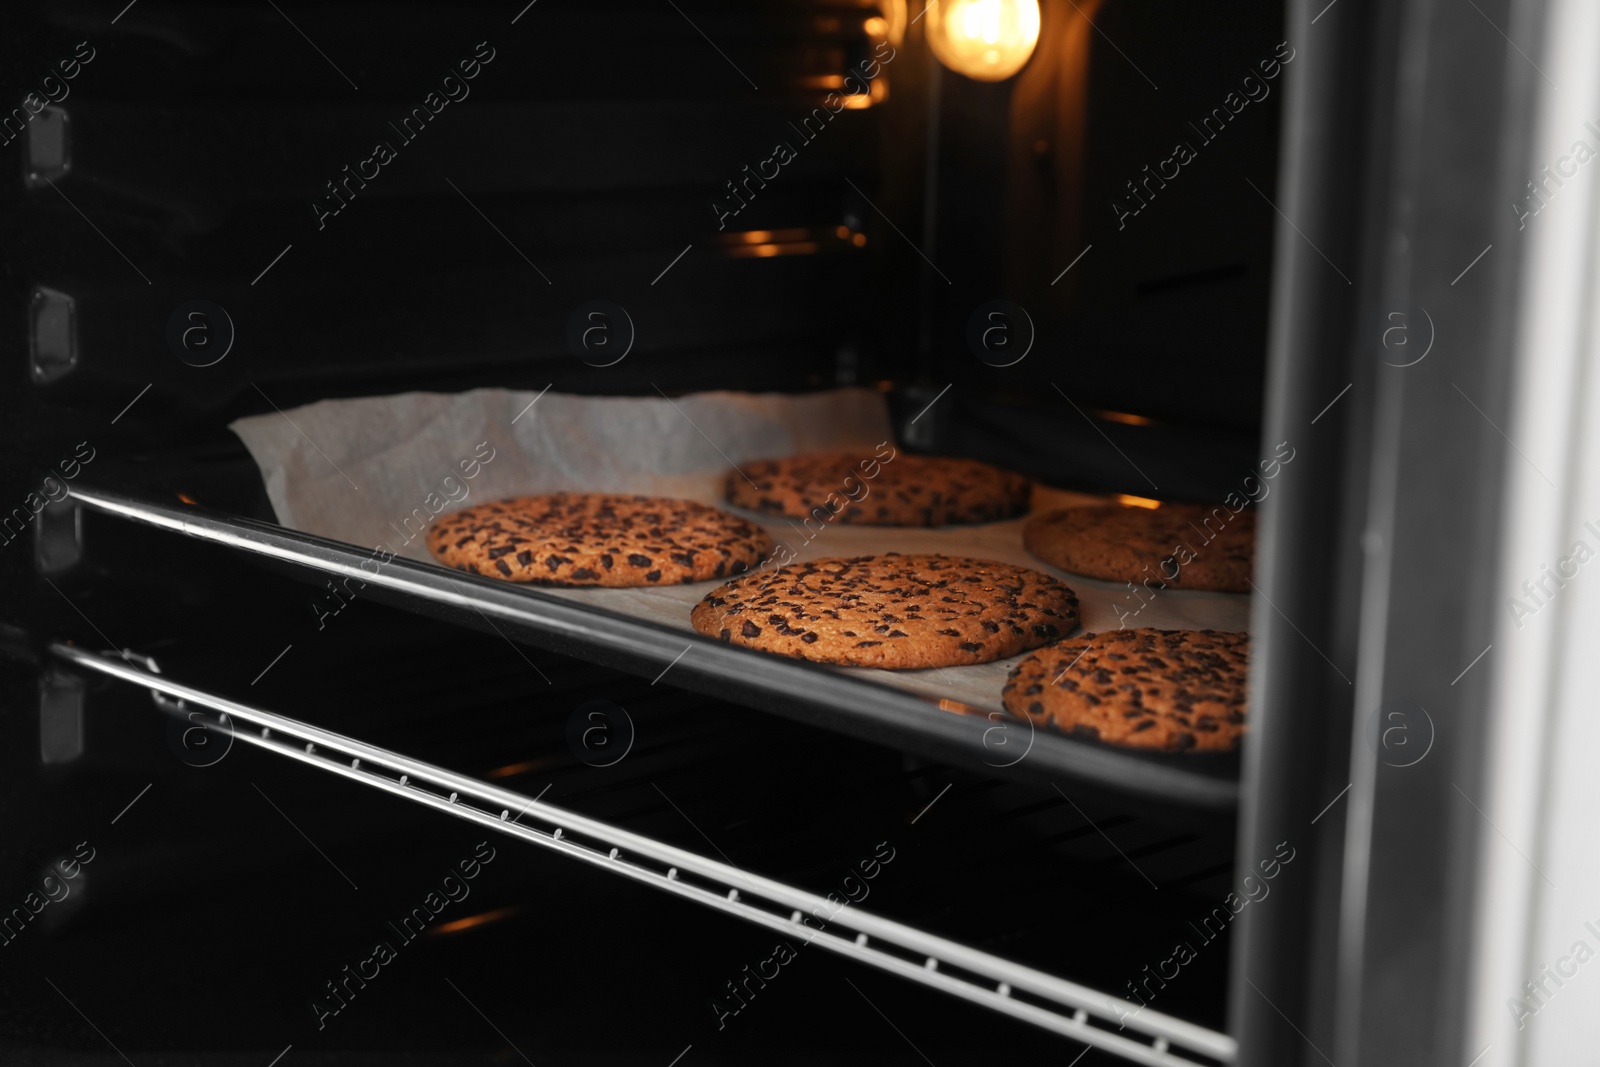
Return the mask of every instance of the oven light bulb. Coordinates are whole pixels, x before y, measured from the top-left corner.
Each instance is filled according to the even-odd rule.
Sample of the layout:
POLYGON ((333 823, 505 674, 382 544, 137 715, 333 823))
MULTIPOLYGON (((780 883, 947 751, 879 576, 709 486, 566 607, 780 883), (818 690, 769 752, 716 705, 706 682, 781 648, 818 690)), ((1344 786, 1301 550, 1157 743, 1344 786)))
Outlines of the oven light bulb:
POLYGON ((978 81, 1001 81, 1015 75, 1033 54, 1040 32, 1040 9, 1038 0, 941 0, 926 9, 930 46, 941 62, 953 71, 978 81))

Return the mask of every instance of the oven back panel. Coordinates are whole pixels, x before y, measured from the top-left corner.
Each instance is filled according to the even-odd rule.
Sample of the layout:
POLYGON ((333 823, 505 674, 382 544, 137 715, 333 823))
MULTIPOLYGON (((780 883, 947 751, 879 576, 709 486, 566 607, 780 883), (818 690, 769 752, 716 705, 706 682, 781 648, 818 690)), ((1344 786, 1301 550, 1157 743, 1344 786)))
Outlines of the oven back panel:
POLYGON ((751 184, 747 175, 825 94, 823 87, 872 55, 863 6, 812 2, 694 5, 692 19, 669 4, 542 1, 518 15, 501 5, 356 5, 296 11, 255 4, 144 3, 114 26, 84 5, 38 4, 16 16, 28 29, 9 38, 18 73, 50 56, 84 57, 66 95, 11 145, 27 178, 5 183, 7 245, 31 273, 8 284, 14 323, 27 322, 40 400, 50 406, 105 405, 108 418, 148 383, 154 387, 121 423, 147 439, 170 439, 239 414, 331 396, 492 385, 602 392, 819 386, 858 376, 878 337, 910 332, 867 315, 879 285, 859 236, 884 144, 881 107, 843 110, 773 181, 751 184), (225 359, 202 370, 179 361, 173 344, 196 352, 230 343, 225 359), (573 357, 573 324, 595 363, 629 351, 602 376, 573 357), (742 211, 718 213, 736 179, 752 190, 742 211), (223 311, 191 319, 183 308, 198 299, 223 311), (613 305, 595 320, 582 309, 595 300, 613 305))

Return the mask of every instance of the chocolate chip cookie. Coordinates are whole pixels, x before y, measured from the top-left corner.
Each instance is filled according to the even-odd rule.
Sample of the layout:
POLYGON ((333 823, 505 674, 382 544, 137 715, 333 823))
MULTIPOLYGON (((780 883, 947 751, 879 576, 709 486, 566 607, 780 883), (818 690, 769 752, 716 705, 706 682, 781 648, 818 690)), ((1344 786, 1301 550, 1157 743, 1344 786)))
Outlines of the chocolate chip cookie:
POLYGON ((992 561, 934 555, 890 554, 847 558, 829 558, 743 575, 710 592, 692 611, 691 620, 697 631, 732 643, 794 657, 842 665, 902 669, 969 665, 1005 658, 1068 634, 1078 626, 1077 596, 1066 585, 1040 572, 992 561))
POLYGON ((1024 524, 1024 544, 1037 558, 1065 570, 1090 577, 1196 590, 1247 592, 1253 567, 1256 517, 1252 510, 1231 511, 1228 507, 1165 503, 1154 509, 1113 505, 1076 507, 1037 515, 1024 524))
POLYGON ((851 524, 922 526, 980 523, 1009 518, 1026 511, 1032 486, 1026 477, 976 460, 898 453, 890 446, 880 446, 877 457, 845 452, 806 455, 750 462, 727 477, 726 500, 739 507, 765 514, 851 524))
POLYGON ((558 493, 485 503, 442 516, 428 533, 428 549, 440 562, 459 570, 509 581, 568 587, 595 586, 622 587, 697 582, 739 574, 759 561, 773 545, 770 536, 757 525, 697 502, 652 497, 579 493, 558 493))
POLYGON ((1140 749, 1212 752, 1236 749, 1246 728, 1246 684, 1250 635, 1217 631, 1127 629, 1083 634, 1035 651, 1013 668, 1002 694, 1006 710, 1071 735, 1140 749))

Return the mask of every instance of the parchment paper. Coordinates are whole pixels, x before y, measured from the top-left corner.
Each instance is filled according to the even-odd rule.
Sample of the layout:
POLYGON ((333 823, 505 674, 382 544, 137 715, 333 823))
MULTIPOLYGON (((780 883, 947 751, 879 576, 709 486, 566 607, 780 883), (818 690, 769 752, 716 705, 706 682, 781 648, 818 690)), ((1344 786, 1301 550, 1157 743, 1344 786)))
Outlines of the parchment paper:
MULTIPOLYGON (((279 523, 290 528, 428 562, 423 518, 508 496, 570 490, 639 493, 681 498, 722 506, 722 482, 732 467, 749 460, 815 451, 861 449, 863 460, 892 435, 882 394, 862 388, 803 395, 715 392, 674 399, 595 397, 485 389, 459 394, 418 393, 323 402, 232 423, 260 468, 279 523)), ((1155 592, 1065 573, 1036 560, 1022 545, 1022 519, 973 526, 930 529, 829 524, 822 528, 743 513, 795 550, 798 560, 888 552, 934 552, 1002 561, 1051 573, 1077 591, 1085 631, 1129 626, 1236 631, 1248 629, 1248 596, 1166 589, 1155 592)), ((893 686, 984 712, 1000 709, 1000 688, 1019 656, 987 664, 916 671, 839 668, 893 686)), ((689 611, 717 582, 634 589, 541 589, 537 590, 693 633, 689 611)), ((1033 510, 1102 502, 1101 498, 1035 486, 1033 510)))

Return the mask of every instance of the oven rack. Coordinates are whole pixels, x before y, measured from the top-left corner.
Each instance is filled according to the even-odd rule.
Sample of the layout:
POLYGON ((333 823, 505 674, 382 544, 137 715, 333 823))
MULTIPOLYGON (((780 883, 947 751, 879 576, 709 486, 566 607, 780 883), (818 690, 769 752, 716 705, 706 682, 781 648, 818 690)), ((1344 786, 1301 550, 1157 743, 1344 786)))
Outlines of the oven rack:
POLYGON ((193 706, 211 709, 232 721, 207 725, 242 741, 315 768, 542 847, 792 937, 804 936, 830 951, 1149 1067, 1198 1067, 1235 1062, 1238 1047, 1231 1037, 1006 959, 780 882, 401 754, 178 682, 135 666, 130 654, 52 643, 49 653, 79 668, 137 685, 193 706))
POLYGON ((544 592, 396 557, 375 572, 360 565, 372 557, 359 547, 259 521, 75 484, 69 488, 74 505, 249 554, 264 561, 362 581, 374 600, 471 628, 488 629, 540 648, 655 679, 670 669, 674 686, 732 700, 875 743, 902 748, 986 775, 1048 784, 1057 781, 1123 795, 1182 817, 1230 818, 1240 798, 1236 765, 1200 765, 1193 759, 1141 754, 1071 739, 994 712, 992 719, 962 705, 954 706, 804 661, 765 655, 544 592), (1014 741, 1025 745, 1023 756, 1013 757, 1014 741))

